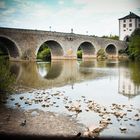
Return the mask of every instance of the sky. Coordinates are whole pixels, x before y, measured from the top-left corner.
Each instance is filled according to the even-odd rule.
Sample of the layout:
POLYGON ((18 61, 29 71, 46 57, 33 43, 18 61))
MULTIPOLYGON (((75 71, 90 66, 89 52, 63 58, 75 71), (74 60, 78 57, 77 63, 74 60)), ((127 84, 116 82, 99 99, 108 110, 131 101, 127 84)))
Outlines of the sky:
POLYGON ((0 27, 20 28, 27 29, 45 30, 49 31, 64 32, 71 32, 71 29, 73 29, 73 32, 79 34, 83 34, 100 36, 107 35, 119 35, 119 24, 118 19, 127 15, 131 12, 130 11, 140 16, 140 0, 0 0, 0 27))

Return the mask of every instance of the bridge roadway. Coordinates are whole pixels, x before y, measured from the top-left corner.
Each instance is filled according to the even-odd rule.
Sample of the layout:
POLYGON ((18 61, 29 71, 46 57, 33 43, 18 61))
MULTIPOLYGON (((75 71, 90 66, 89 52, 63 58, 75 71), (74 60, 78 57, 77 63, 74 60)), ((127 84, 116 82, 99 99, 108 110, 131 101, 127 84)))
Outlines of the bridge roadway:
POLYGON ((6 28, 0 27, 0 47, 3 46, 8 49, 10 60, 17 61, 23 60, 36 61, 38 51, 41 45, 45 42, 46 42, 48 46, 51 50, 51 58, 54 59, 77 59, 77 51, 79 47, 83 50, 83 58, 96 58, 97 54, 98 51, 102 48, 103 48, 108 56, 118 57, 118 51, 127 47, 127 45, 125 42, 121 41, 114 40, 91 36, 72 33, 53 32, 49 31, 33 30, 26 29, 6 28))

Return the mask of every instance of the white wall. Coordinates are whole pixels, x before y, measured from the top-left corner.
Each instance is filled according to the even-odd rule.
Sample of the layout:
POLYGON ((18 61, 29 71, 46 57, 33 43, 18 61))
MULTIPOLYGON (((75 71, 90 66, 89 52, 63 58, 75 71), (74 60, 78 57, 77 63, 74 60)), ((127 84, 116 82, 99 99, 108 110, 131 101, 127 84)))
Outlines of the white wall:
POLYGON ((120 37, 119 35, 120 40, 124 40, 124 38, 128 35, 129 37, 134 30, 135 30, 136 26, 139 27, 139 20, 137 20, 133 18, 133 20, 132 18, 130 23, 130 19, 125 19, 125 23, 124 20, 119 20, 120 24, 119 22, 120 28, 119 26, 120 30, 120 37), (129 27, 129 24, 132 23, 132 27, 129 27), (124 24, 126 24, 126 27, 123 27, 124 24))

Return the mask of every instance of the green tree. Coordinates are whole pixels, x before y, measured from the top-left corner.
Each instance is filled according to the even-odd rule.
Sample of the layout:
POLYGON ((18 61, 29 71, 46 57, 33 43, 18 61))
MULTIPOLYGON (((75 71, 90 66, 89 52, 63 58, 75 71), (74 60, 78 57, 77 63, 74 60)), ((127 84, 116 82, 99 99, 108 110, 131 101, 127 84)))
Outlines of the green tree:
POLYGON ((79 46, 77 53, 77 58, 81 58, 80 59, 82 58, 82 54, 83 52, 81 48, 79 46))
POLYGON ((130 58, 140 60, 140 29, 135 29, 133 33, 132 33, 130 37, 129 48, 128 49, 130 58))
POLYGON ((50 61, 51 59, 51 52, 50 47, 49 49, 46 43, 43 43, 43 46, 42 44, 39 50, 37 55, 37 59, 40 59, 44 61, 50 61))

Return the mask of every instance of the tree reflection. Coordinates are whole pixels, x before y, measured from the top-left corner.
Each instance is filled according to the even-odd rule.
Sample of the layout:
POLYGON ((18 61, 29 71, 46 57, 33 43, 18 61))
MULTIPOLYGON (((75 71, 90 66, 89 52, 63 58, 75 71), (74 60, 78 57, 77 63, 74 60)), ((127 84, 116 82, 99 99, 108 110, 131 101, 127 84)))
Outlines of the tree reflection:
POLYGON ((6 60, 2 58, 0 58, 0 93, 4 93, 11 92, 13 89, 13 87, 12 87, 15 82, 15 79, 16 77, 14 73, 10 71, 9 65, 9 61, 6 60))
POLYGON ((140 86, 140 62, 138 61, 131 61, 129 64, 130 71, 130 75, 132 80, 136 86, 140 86))

